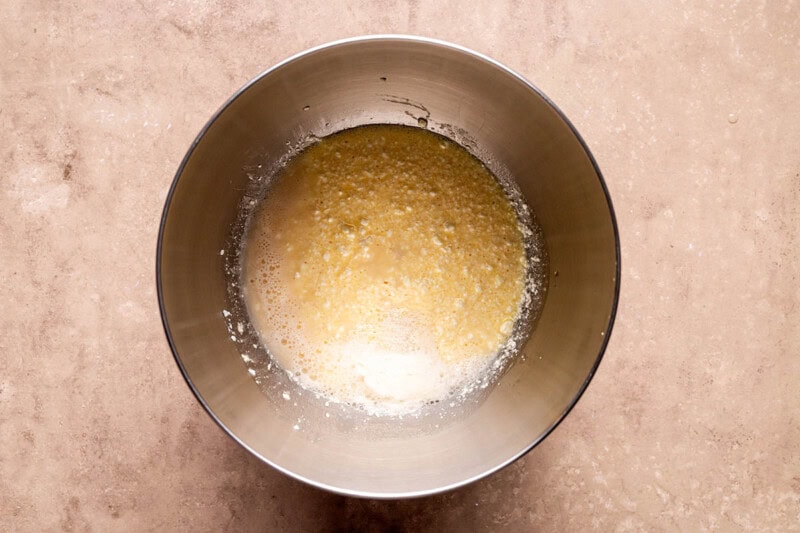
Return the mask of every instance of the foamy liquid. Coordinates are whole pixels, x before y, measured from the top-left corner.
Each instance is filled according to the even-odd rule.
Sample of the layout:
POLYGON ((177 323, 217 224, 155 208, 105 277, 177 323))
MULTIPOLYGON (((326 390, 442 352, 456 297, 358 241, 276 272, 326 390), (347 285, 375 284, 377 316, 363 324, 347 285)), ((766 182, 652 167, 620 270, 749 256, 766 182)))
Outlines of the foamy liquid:
POLYGON ((247 232, 243 266, 243 292, 250 318, 269 353, 299 384, 334 401, 356 405, 374 414, 403 415, 430 403, 443 401, 481 379, 508 338, 520 313, 528 264, 519 220, 502 188, 483 165, 458 145, 422 129, 393 126, 368 126, 342 132, 324 139, 289 162, 253 215, 247 232))

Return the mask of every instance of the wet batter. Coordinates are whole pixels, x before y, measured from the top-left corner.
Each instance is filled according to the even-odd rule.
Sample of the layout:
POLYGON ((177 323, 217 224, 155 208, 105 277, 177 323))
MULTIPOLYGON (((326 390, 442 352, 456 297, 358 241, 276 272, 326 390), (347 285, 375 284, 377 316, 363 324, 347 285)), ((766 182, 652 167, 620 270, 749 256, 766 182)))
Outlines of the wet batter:
POLYGON ((245 300, 252 321, 273 358, 302 385, 334 400, 370 408, 373 412, 396 414, 411 411, 428 402, 440 400, 484 372, 512 331, 523 300, 527 262, 519 219, 504 191, 490 172, 461 146, 421 128, 383 125, 354 128, 322 139, 289 162, 252 216, 245 245, 243 279, 245 300))

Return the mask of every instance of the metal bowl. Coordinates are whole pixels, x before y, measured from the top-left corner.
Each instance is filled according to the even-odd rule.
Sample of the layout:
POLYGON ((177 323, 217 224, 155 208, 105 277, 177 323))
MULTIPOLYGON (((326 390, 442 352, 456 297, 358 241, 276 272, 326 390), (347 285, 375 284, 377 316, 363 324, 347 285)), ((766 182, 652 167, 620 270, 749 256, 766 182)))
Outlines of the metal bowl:
POLYGON ((206 410, 228 434, 257 457, 288 475, 325 489, 354 496, 394 498, 431 494, 459 487, 489 474, 516 460, 547 436, 572 408, 591 380, 608 342, 618 300, 620 268, 618 233, 609 194, 589 150, 568 120, 540 91, 520 76, 487 57, 442 41, 403 36, 372 36, 335 42, 301 53, 264 72, 233 96, 209 121, 190 148, 177 173, 164 208, 157 251, 157 283, 162 320, 172 350, 185 379, 206 410), (220 254, 231 248, 256 168, 274 168, 294 146, 313 135, 319 137, 353 126, 374 123, 422 125, 464 144, 496 173, 513 176, 544 232, 550 260, 547 298, 535 329, 514 365, 478 401, 428 419, 381 421, 334 414, 278 374, 271 374, 278 386, 257 385, 242 360, 242 343, 231 341, 230 324, 221 311, 230 307, 230 258, 220 254))

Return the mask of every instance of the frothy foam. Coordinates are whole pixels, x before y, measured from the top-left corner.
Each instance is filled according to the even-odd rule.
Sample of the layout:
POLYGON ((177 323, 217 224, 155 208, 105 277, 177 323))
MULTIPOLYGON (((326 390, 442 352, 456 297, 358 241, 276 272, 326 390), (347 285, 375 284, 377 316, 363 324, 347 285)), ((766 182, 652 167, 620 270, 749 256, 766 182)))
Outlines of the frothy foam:
POLYGON ((254 214, 248 232, 243 271, 243 293, 252 322, 273 358, 302 386, 338 402, 354 405, 376 415, 403 415, 431 403, 447 400, 479 382, 508 343, 523 302, 528 264, 523 242, 523 229, 505 193, 484 166, 458 145, 423 130, 391 126, 371 126, 343 132, 322 140, 291 161, 254 214))

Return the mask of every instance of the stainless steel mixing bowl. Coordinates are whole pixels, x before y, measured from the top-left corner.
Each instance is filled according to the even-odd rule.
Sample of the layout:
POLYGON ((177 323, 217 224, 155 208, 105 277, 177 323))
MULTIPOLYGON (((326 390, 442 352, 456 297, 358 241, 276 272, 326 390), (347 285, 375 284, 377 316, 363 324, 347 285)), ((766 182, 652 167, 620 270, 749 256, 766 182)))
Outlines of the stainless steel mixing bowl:
POLYGON ((250 452, 281 471, 319 487, 350 495, 390 498, 423 495, 448 490, 486 476, 517 459, 548 435, 573 407, 594 374, 608 341, 618 299, 620 266, 618 233, 609 194, 589 150, 563 114, 540 92, 520 76, 485 56, 444 42, 405 36, 374 36, 331 43, 294 56, 257 77, 226 103, 201 131, 182 162, 167 199, 160 230, 157 257, 158 294, 164 327, 176 360, 194 394, 223 429, 250 452), (228 256, 220 255, 231 248, 255 171, 274 167, 293 145, 312 135, 322 136, 348 127, 372 123, 419 124, 457 140, 477 154, 495 173, 513 175, 543 230, 550 256, 549 288, 544 309, 520 358, 478 402, 457 408, 462 411, 419 421, 380 421, 335 415, 325 405, 274 372, 275 387, 258 386, 241 359, 242 343, 233 341, 223 309, 230 307, 228 256))

